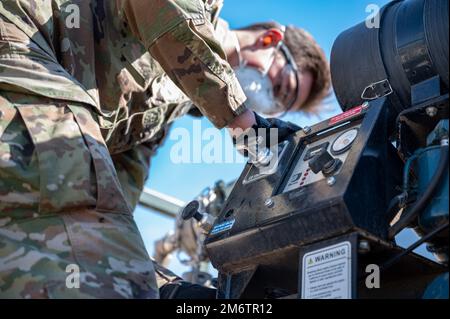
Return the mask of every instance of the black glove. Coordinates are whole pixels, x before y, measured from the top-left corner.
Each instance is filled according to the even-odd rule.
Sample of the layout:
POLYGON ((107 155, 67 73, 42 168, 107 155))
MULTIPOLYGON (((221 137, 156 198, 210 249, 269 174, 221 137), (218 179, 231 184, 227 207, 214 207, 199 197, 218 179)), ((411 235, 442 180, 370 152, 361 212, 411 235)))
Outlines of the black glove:
POLYGON ((266 142, 266 146, 270 146, 271 140, 271 134, 274 134, 274 129, 277 129, 278 140, 277 144, 278 144, 286 140, 292 135, 302 128, 290 122, 286 122, 276 118, 272 118, 266 119, 262 117, 255 113, 256 123, 252 128, 258 133, 258 129, 266 129, 265 136, 263 136, 266 142))
POLYGON ((264 118, 255 113, 256 124, 244 132, 240 136, 233 138, 234 145, 241 154, 246 157, 250 157, 250 161, 257 163, 262 159, 265 160, 269 159, 270 151, 268 154, 268 149, 288 139, 293 134, 300 130, 300 127, 292 123, 283 121, 275 118, 267 119, 264 118))

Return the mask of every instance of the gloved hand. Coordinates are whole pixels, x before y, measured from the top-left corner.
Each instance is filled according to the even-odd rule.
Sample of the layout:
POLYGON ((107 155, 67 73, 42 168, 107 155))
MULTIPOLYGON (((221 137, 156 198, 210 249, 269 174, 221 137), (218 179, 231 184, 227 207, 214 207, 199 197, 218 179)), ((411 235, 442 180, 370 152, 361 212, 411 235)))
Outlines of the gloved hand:
POLYGON ((255 113, 256 124, 236 137, 233 137, 233 141, 236 148, 244 157, 248 157, 250 162, 258 166, 268 166, 272 161, 274 155, 270 148, 281 143, 289 138, 293 134, 302 129, 297 125, 274 118, 268 119, 263 118, 255 113))
POLYGON ((265 136, 263 136, 266 142, 266 146, 270 147, 274 145, 274 144, 278 144, 286 140, 293 134, 302 129, 298 126, 290 122, 286 122, 276 118, 272 118, 266 119, 262 117, 255 113, 256 123, 252 128, 259 134, 258 130, 265 132, 265 136), (272 138, 274 135, 278 137, 277 139, 272 138), (271 139, 275 141, 271 143, 271 139), (264 128, 266 130, 259 130, 264 128))
POLYGON ((251 154, 255 157, 257 157, 261 150, 269 148, 286 140, 293 134, 300 130, 300 127, 292 123, 283 121, 279 119, 275 118, 266 119, 255 113, 256 124, 238 136, 233 138, 234 145, 246 158, 251 154))

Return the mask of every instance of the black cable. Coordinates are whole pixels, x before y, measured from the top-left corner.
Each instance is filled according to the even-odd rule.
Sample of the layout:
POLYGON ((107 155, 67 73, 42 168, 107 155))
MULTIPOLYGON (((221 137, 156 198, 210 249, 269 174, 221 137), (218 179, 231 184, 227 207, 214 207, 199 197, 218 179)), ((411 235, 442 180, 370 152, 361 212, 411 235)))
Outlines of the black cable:
POLYGON ((420 198, 408 212, 395 224, 389 229, 388 234, 388 239, 393 239, 399 232, 412 223, 419 213, 423 211, 427 206, 432 198, 440 183, 443 177, 448 166, 449 156, 448 150, 449 150, 448 144, 441 147, 441 152, 438 169, 437 169, 426 190, 420 198))
POLYGON ((403 208, 407 197, 407 194, 403 193, 401 194, 396 196, 391 200, 387 211, 387 215, 389 219, 390 219, 396 216, 400 210, 401 209, 403 208))
POLYGON ((386 270, 386 269, 390 267, 397 262, 404 256, 412 252, 424 243, 427 242, 433 237, 438 234, 442 231, 449 227, 449 223, 447 221, 447 223, 440 226, 423 237, 415 243, 398 255, 389 260, 380 266, 380 271, 386 270))
MULTIPOLYGON (((417 248, 428 241, 433 237, 449 227, 449 223, 447 221, 447 223, 440 226, 426 235, 409 247, 383 264, 379 267, 380 271, 380 272, 384 271, 395 264, 396 263, 403 257, 408 254, 412 252, 417 248)), ((360 274, 362 275, 358 276, 358 280, 361 281, 366 279, 366 275, 364 274, 360 274)))

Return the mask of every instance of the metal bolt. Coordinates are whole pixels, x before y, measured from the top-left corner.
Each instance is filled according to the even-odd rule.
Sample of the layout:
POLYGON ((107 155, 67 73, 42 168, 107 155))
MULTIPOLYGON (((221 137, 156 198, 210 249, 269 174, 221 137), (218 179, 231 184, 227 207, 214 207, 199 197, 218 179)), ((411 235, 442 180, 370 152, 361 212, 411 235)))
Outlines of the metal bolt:
POLYGON ((272 198, 270 198, 265 201, 265 206, 268 208, 273 208, 275 204, 272 198))
POLYGON ((306 134, 307 134, 311 133, 312 129, 310 128, 312 127, 306 126, 303 128, 303 132, 306 134))
POLYGON ((441 139, 440 143, 442 147, 443 146, 449 146, 449 139, 448 137, 446 138, 441 139))
POLYGON ((432 106, 431 107, 427 107, 426 110, 426 114, 430 117, 435 117, 437 115, 438 111, 438 109, 436 107, 432 106))
POLYGON ((358 248, 358 252, 361 254, 366 254, 370 252, 370 243, 366 240, 361 240, 359 243, 358 248))
POLYGON ((331 187, 335 185, 336 183, 336 178, 334 177, 331 177, 327 178, 327 185, 331 187))
POLYGON ((257 167, 263 167, 268 166, 271 162, 274 156, 274 154, 270 149, 266 148, 267 149, 262 150, 257 156, 256 160, 254 164, 257 167))

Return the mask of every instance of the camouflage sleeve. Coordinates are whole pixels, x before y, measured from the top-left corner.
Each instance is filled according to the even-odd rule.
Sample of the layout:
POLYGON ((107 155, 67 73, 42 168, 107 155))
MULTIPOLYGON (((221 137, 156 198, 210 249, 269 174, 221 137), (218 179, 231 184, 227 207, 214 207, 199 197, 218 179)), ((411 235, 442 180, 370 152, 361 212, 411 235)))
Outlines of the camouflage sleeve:
POLYGON ((206 17, 204 4, 203 0, 119 0, 121 13, 132 31, 145 45, 154 58, 158 61, 164 70, 177 85, 210 120, 217 128, 223 128, 233 121, 235 117, 246 110, 244 103, 246 98, 230 66, 226 61, 226 56, 219 42, 214 35, 214 26, 206 17))

